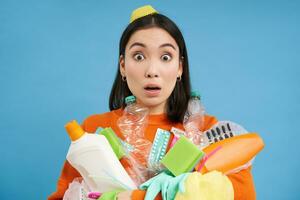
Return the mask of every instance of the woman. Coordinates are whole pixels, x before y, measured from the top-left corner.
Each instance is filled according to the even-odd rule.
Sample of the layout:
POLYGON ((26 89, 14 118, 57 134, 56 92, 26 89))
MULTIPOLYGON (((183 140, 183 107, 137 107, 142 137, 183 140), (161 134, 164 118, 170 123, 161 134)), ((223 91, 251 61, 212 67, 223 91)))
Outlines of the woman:
MULTIPOLYGON (((187 107, 188 100, 190 95, 190 84, 188 58, 184 39, 176 24, 167 17, 158 13, 150 6, 145 6, 134 11, 129 24, 123 33, 120 41, 118 71, 111 92, 109 105, 111 111, 107 113, 93 115, 87 118, 82 125, 83 129, 88 132, 95 132, 98 127, 112 127, 119 137, 123 137, 117 125, 118 118, 122 115, 122 111, 125 106, 124 100, 125 96, 134 95, 138 103, 149 108, 149 121, 145 131, 145 138, 153 142, 157 127, 168 130, 172 127, 183 129, 182 120, 187 107)), ((249 168, 228 176, 233 186, 235 199, 255 199, 255 190, 250 170, 249 168)), ((57 187, 57 191, 49 197, 50 200, 62 198, 70 182, 76 177, 81 176, 66 160, 57 187)), ((145 191, 137 190, 118 193, 118 199, 144 199, 145 191)), ((217 118, 206 115, 202 127, 198 127, 202 130, 208 129, 217 122, 217 118)), ((161 199, 160 194, 156 198, 161 199)))

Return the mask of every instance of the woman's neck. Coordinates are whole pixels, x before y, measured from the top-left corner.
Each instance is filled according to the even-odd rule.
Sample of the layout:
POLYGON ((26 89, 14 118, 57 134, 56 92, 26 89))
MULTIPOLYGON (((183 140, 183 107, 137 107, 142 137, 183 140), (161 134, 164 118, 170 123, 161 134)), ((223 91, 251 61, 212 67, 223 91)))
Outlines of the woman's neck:
POLYGON ((166 106, 165 102, 158 105, 152 106, 146 106, 149 110, 149 115, 157 115, 165 113, 165 104, 166 106))

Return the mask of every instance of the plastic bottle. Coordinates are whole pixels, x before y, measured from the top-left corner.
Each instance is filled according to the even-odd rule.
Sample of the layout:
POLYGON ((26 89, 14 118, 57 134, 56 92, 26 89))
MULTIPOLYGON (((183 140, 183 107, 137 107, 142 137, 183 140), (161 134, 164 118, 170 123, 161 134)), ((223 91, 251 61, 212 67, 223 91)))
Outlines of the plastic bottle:
POLYGON ((104 135, 93 134, 89 134, 84 131, 76 121, 72 121, 67 123, 65 127, 72 141, 67 154, 67 159, 72 166, 81 174, 85 181, 92 191, 105 192, 117 189, 136 189, 136 186, 121 164, 114 152, 109 143, 104 135))
POLYGON ((191 140, 194 144, 199 145, 200 149, 201 149, 209 144, 208 140, 207 139, 203 134, 204 133, 198 129, 203 126, 204 120, 204 115, 205 111, 203 106, 200 100, 200 95, 198 92, 194 91, 191 93, 191 97, 188 103, 188 107, 184 117, 183 124, 183 125, 185 129, 185 136, 191 140))
POLYGON ((135 162, 136 170, 137 171, 141 172, 140 177, 140 181, 143 182, 149 178, 149 172, 147 166, 149 154, 152 146, 152 143, 148 140, 144 138, 144 131, 147 125, 149 109, 140 105, 136 103, 136 98, 133 96, 129 96, 125 98, 126 106, 123 113, 123 116, 119 118, 118 122, 117 122, 120 129, 124 136, 126 142, 130 144, 133 148, 131 151, 129 156, 132 160, 132 162, 135 162))
POLYGON ((149 112, 149 108, 143 107, 136 103, 136 98, 133 96, 129 96, 125 98, 125 100, 126 106, 124 110, 123 115, 118 121, 118 125, 124 136, 127 142, 131 144, 135 142, 136 139, 139 139, 144 137, 144 131, 145 127, 147 124, 147 117, 149 112))

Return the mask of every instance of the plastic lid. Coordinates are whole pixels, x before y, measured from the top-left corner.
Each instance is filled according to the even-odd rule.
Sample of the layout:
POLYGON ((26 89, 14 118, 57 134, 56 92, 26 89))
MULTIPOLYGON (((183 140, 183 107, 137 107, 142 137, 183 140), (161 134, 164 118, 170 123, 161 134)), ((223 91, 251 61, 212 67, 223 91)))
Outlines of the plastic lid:
POLYGON ((75 141, 81 137, 85 133, 83 129, 81 127, 77 122, 78 121, 74 120, 70 122, 68 122, 65 126, 66 130, 69 135, 71 140, 74 141, 75 141))
POLYGON ((126 104, 130 103, 134 103, 136 100, 135 96, 131 95, 132 96, 128 96, 125 98, 125 102, 126 104))
POLYGON ((197 91, 192 91, 191 94, 192 99, 194 97, 195 97, 200 99, 200 95, 201 96, 199 92, 197 91))

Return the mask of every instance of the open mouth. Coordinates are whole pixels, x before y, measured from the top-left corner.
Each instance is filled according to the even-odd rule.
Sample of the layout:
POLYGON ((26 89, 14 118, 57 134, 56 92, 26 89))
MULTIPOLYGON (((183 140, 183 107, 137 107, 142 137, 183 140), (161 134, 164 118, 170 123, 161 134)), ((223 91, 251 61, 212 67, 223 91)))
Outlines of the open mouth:
POLYGON ((148 86, 144 87, 146 95, 151 97, 158 96, 160 93, 161 89, 162 88, 156 85, 146 85, 148 86))
POLYGON ((150 91, 154 91, 161 90, 161 88, 156 86, 148 86, 144 88, 145 90, 150 91))

